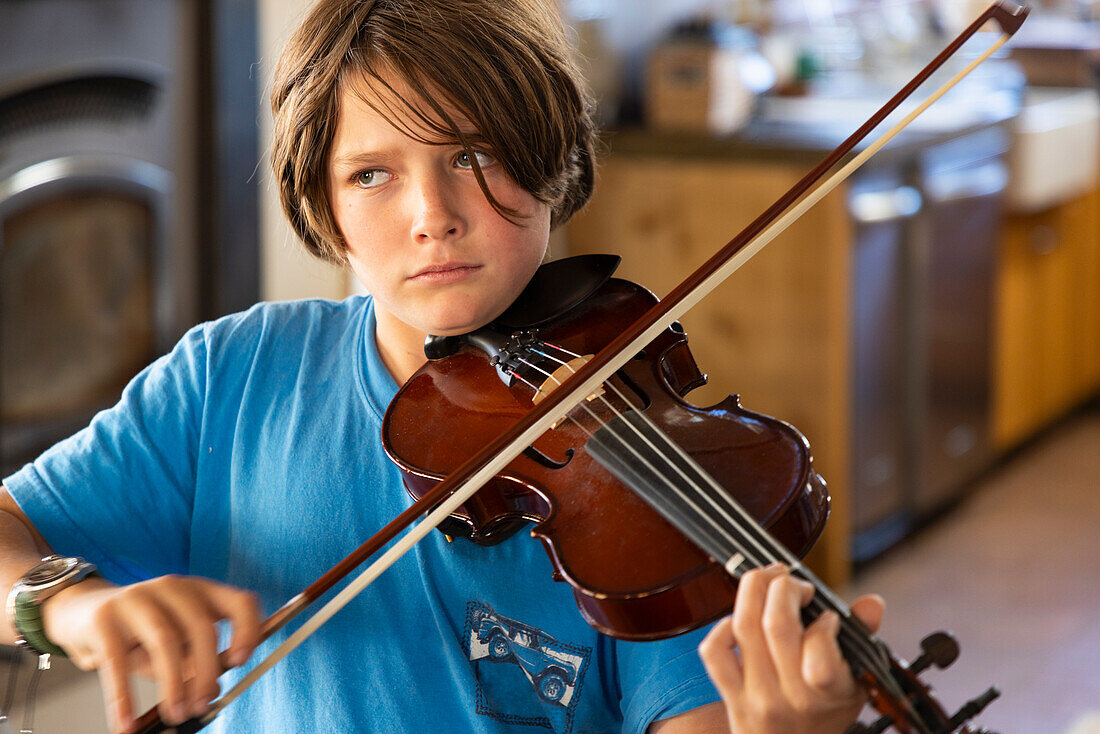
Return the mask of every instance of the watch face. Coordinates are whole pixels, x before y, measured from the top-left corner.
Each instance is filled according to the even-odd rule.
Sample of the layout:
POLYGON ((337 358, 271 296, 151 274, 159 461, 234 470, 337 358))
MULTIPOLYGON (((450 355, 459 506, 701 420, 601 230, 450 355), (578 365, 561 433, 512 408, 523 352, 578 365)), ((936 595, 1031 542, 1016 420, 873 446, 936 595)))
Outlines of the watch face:
POLYGON ((79 563, 77 558, 59 558, 44 562, 30 571, 24 578, 25 582, 30 585, 44 584, 55 580, 69 572, 79 563))

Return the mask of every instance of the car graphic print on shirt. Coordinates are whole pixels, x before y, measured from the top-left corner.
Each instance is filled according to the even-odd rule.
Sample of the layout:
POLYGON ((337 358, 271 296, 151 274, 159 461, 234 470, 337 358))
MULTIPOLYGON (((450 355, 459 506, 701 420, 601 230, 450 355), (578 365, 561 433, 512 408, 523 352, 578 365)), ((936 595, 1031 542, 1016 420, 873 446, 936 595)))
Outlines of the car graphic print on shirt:
POLYGON ((488 656, 499 662, 513 661, 518 664, 533 684, 538 695, 548 702, 567 706, 572 693, 578 666, 566 655, 553 649, 554 639, 537 629, 521 623, 487 613, 481 620, 477 634, 477 640, 488 648, 488 656))
POLYGON ((466 638, 469 659, 475 665, 478 682, 478 713, 506 721, 544 727, 563 732, 570 732, 585 668, 590 656, 590 649, 561 642, 538 628, 499 614, 486 605, 470 602, 467 609, 466 638), (517 691, 516 687, 526 687, 534 692, 535 698, 517 691))

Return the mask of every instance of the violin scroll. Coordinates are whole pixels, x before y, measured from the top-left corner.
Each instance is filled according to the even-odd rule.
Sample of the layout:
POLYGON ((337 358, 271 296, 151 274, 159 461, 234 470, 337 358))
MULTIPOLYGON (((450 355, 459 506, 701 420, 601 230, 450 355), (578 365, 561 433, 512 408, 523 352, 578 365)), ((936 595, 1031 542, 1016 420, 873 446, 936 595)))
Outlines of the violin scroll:
POLYGON ((952 664, 958 656, 959 646, 954 637, 947 632, 940 631, 927 635, 921 642, 922 653, 914 660, 907 664, 894 660, 891 672, 908 696, 908 701, 898 701, 875 685, 868 686, 873 704, 878 711, 886 713, 871 724, 855 723, 846 730, 845 734, 878 734, 891 727, 905 734, 995 734, 987 729, 972 729, 966 724, 1001 694, 996 687, 991 687, 982 694, 963 705, 954 715, 948 716, 933 696, 930 687, 922 683, 917 676, 931 666, 943 669, 952 664), (914 719, 907 714, 907 710, 920 713, 919 719, 914 719))

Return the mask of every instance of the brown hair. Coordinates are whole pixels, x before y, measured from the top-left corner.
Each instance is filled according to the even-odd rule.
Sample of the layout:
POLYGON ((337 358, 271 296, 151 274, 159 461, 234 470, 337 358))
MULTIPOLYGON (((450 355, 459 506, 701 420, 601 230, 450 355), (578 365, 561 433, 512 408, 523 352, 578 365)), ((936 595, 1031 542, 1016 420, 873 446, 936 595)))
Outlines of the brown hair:
MULTIPOLYGON (((556 9, 546 0, 318 0, 289 41, 276 69, 271 101, 275 124, 271 158, 283 209, 312 255, 341 265, 346 262, 346 248, 329 206, 326 182, 329 152, 337 121, 339 95, 344 86, 363 80, 398 100, 432 134, 430 142, 467 141, 432 91, 439 90, 476 128, 506 172, 518 185, 552 208, 551 227, 562 224, 587 201, 593 186, 594 131, 590 98, 574 62, 556 9), (431 110, 424 110, 395 92, 382 78, 388 70, 397 74, 431 110)), ((502 217, 515 214, 498 203, 488 189, 475 162, 475 173, 486 197, 502 217)), ((402 132, 427 141, 405 126, 402 132)))

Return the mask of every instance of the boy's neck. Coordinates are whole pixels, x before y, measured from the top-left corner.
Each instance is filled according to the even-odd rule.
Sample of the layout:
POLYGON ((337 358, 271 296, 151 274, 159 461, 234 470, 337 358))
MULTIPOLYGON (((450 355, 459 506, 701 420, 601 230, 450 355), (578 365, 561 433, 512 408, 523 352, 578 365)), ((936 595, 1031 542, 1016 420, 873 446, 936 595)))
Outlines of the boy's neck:
POLYGON ((426 362, 423 347, 427 334, 408 326, 389 314, 376 312, 376 329, 375 338, 378 351, 384 366, 400 387, 426 362))

